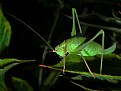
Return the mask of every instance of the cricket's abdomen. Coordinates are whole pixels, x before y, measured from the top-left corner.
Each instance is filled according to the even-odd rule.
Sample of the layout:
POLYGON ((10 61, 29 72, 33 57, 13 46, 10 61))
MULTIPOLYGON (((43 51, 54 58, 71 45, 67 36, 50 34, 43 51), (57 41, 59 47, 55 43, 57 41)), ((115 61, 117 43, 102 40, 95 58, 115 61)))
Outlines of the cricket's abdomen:
POLYGON ((82 49, 79 51, 78 52, 74 50, 78 47, 81 46, 82 43, 87 43, 85 42, 86 38, 82 37, 76 37, 70 40, 72 41, 69 43, 67 43, 67 52, 70 53, 75 53, 80 55, 81 54, 84 56, 94 56, 98 54, 102 54, 102 46, 96 42, 93 41, 91 42, 82 49))

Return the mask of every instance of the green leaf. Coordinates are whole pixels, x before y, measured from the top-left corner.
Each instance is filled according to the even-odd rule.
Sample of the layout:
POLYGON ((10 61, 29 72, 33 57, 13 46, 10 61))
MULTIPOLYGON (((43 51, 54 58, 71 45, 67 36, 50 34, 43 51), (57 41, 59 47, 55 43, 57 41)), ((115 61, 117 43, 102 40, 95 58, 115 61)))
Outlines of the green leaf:
POLYGON ((34 91, 32 87, 30 86, 28 82, 22 79, 16 77, 12 77, 12 84, 16 91, 34 91))
POLYGON ((11 59, 7 58, 9 59, 0 59, 0 91, 7 91, 7 88, 5 84, 4 79, 5 72, 9 70, 11 68, 18 64, 28 62, 35 61, 33 60, 23 60, 13 59, 15 58, 11 59))
MULTIPOLYGON (((75 74, 70 77, 68 77, 72 80, 74 80, 81 83, 81 82, 85 82, 88 83, 88 86, 85 87, 87 87, 93 84, 97 84, 96 86, 99 86, 98 89, 103 89, 108 89, 120 91, 121 89, 120 90, 121 76, 121 57, 115 54, 110 54, 104 55, 103 67, 103 71, 102 74, 99 74, 100 66, 100 55, 92 56, 88 57, 90 56, 85 56, 85 58, 90 68, 95 76, 95 77, 92 76, 87 69, 87 68, 84 63, 84 62, 81 57, 81 56, 74 54, 68 54, 65 58, 65 72, 66 72, 70 73, 75 74), (107 85, 104 85, 103 82, 106 82, 107 85), (112 86, 108 85, 110 84, 114 85, 112 86), (101 87, 100 85, 102 83, 101 87), (99 82, 100 84, 98 84, 99 82), (103 84, 103 87, 103 88, 102 87, 103 84)), ((63 65, 64 59, 62 59, 59 63, 51 67, 47 67, 50 68, 54 69, 56 70, 63 71, 63 65)))
POLYGON ((59 76, 61 72, 55 71, 56 70, 52 71, 52 72, 47 75, 49 76, 43 76, 42 80, 43 78, 43 83, 42 81, 41 86, 40 90, 43 91, 49 91, 50 89, 55 83, 58 79, 59 76))
MULTIPOLYGON (((97 78, 101 80, 107 80, 109 82, 114 83, 118 83, 116 82, 121 81, 121 57, 115 54, 106 54, 108 55, 104 55, 103 68, 103 74, 99 74, 100 66, 100 55, 97 55, 93 57, 92 56, 88 57, 86 56, 85 58, 90 68, 95 75, 95 78, 97 78)), ((87 67, 86 67, 84 62, 81 57, 81 56, 74 54, 68 54, 65 58, 65 62, 66 66, 65 64, 66 69, 65 72, 67 72, 75 74, 75 73, 80 75, 81 73, 81 76, 90 77, 92 77, 92 75, 88 72, 87 67)), ((54 69, 61 70, 59 69, 63 70, 63 63, 64 59, 61 60, 63 61, 59 61, 61 62, 53 66, 53 69, 56 68, 54 69)), ((82 78, 79 79, 82 80, 82 78)))
POLYGON ((5 18, 3 14, 1 4, 0 7, 0 53, 6 49, 9 45, 11 36, 11 27, 9 23, 6 18, 5 18))
MULTIPOLYGON (((81 60, 80 62, 81 59, 79 55, 71 54, 70 54, 66 56, 65 59, 66 65, 66 69, 72 70, 75 71, 80 69, 78 69, 79 67, 77 66, 81 66, 77 64, 80 64, 81 60)), ((64 59, 61 60, 63 61, 59 61, 61 62, 53 66, 54 67, 60 68, 63 69, 63 65, 64 59)))
POLYGON ((107 75, 95 74, 95 78, 92 78, 91 74, 90 74, 86 72, 84 73, 80 75, 78 75, 69 79, 80 82, 84 82, 88 83, 88 86, 86 87, 90 86, 91 88, 92 84, 96 84, 97 85, 93 87, 96 88, 97 88, 101 90, 106 89, 104 90, 117 91, 121 91, 120 85, 121 81, 121 76, 115 76, 107 75))
MULTIPOLYGON (((117 75, 121 75, 120 70, 121 72, 121 66, 120 68, 121 64, 121 57, 115 54, 106 54, 105 56, 104 54, 103 63, 103 74, 117 75)), ((80 71, 78 72, 82 71, 85 72, 85 71, 89 72, 88 71, 83 60, 81 56, 76 54, 68 54, 65 58, 66 70, 75 71, 80 71)), ((100 55, 95 55, 97 56, 84 56, 84 57, 86 60, 88 64, 92 70, 93 72, 98 73, 99 73, 100 65, 100 60, 101 62, 100 55)), ((54 67, 59 68, 63 68, 63 63, 64 59, 63 59, 60 61, 61 62, 53 66, 54 67)))
MULTIPOLYGON (((103 81, 104 80, 108 81, 108 82, 117 84, 120 80, 121 82, 121 76, 114 76, 108 75, 96 74, 95 72, 95 78, 92 80, 97 80, 98 79, 103 81)), ((80 74, 82 75, 77 75, 76 77, 72 77, 71 79, 76 80, 83 80, 84 77, 92 78, 92 75, 90 73, 86 72, 84 73, 80 74)), ((88 78, 88 80, 89 80, 89 79, 88 78)))

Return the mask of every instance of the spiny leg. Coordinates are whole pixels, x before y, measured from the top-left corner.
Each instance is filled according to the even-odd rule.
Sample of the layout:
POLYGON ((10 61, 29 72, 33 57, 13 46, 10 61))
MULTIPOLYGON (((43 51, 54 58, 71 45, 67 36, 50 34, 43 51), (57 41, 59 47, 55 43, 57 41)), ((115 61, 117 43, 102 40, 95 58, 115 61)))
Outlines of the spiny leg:
POLYGON ((76 36, 76 31, 75 20, 75 16, 78 24, 81 35, 82 35, 82 31, 81 28, 78 17, 77 13, 75 8, 72 8, 72 16, 73 22, 72 29, 71 36, 76 36))
MULTIPOLYGON (((81 26, 80 25, 77 13, 75 8, 72 8, 72 14, 73 22, 72 29, 71 36, 76 36, 76 32, 75 19, 76 18, 79 28, 81 35, 82 33, 81 26)), ((63 74, 65 70, 65 56, 67 55, 65 55, 67 51, 67 47, 65 42, 65 45, 63 49, 64 53, 63 54, 64 58, 63 65, 63 74)), ((89 68, 88 66, 87 68, 89 68)))
POLYGON ((95 78, 95 76, 88 65, 85 59, 82 54, 81 52, 81 56, 84 61, 85 64, 90 74, 95 78))
MULTIPOLYGON (((72 12, 73 20, 73 24, 72 29, 71 36, 75 36, 76 34, 75 19, 75 16, 76 18, 80 32, 81 36, 82 34, 81 26, 80 25, 78 16, 75 8, 72 8, 72 12)), ((93 77, 95 77, 95 76, 92 72, 85 59, 81 53, 82 60, 83 59, 86 66, 88 70, 93 77)))
MULTIPOLYGON (((72 8, 72 16, 73 22, 72 29, 71 36, 76 36, 76 32, 75 19, 76 18, 79 28, 81 35, 82 33, 81 26, 80 25, 77 13, 75 8, 72 8)), ((65 66, 65 56, 67 55, 65 55, 67 51, 67 47, 65 42, 65 45, 63 49, 63 53, 64 51, 63 55, 64 59, 63 64, 63 72, 64 74, 65 66)), ((87 68, 89 68, 88 66, 87 68)))
POLYGON ((63 63, 63 74, 64 74, 66 67, 66 61, 65 63, 66 60, 65 55, 66 57, 67 47, 65 40, 64 43, 65 41, 64 45, 65 44, 63 48, 63 60, 64 58, 63 63))
MULTIPOLYGON (((99 31, 91 40, 86 43, 84 45, 82 45, 82 50, 84 47, 87 46, 89 43, 95 39, 96 37, 98 37, 99 35, 102 34, 102 55, 101 55, 100 74, 102 74, 103 54, 104 54, 104 31, 102 30, 99 31)), ((74 29, 73 28, 75 28, 75 15, 76 15, 76 18, 77 20, 80 32, 82 34, 82 30, 81 30, 81 27, 79 22, 78 16, 75 8, 72 8, 72 14, 73 14, 73 28, 72 28, 72 31, 74 31, 74 29), (74 14, 76 14, 74 15, 74 14)), ((77 51, 78 51, 78 48, 77 48, 77 51)), ((75 31, 77 31, 75 30, 75 31)), ((88 66, 87 67, 88 68, 88 66)))
POLYGON ((104 31, 102 30, 100 30, 94 37, 87 42, 83 44, 82 45, 77 47, 75 51, 78 52, 79 52, 84 49, 87 45, 95 39, 101 34, 102 34, 102 50, 101 59, 100 70, 100 74, 102 74, 102 68, 103 60, 104 48, 104 31))
POLYGON ((104 35, 105 37, 104 32, 105 31, 101 30, 102 32, 102 52, 101 59, 100 70, 100 74, 102 74, 102 68, 103 60, 104 48, 104 35))
POLYGON ((103 30, 100 30, 91 40, 87 42, 87 43, 92 41, 97 38, 101 33, 102 35, 102 52, 101 57, 100 70, 100 74, 102 74, 102 68, 103 60, 104 48, 104 35, 105 37, 104 32, 103 30))
POLYGON ((79 20, 76 10, 75 8, 74 11, 74 12, 76 16, 77 21, 79 28, 81 35, 83 34, 82 31, 79 20))

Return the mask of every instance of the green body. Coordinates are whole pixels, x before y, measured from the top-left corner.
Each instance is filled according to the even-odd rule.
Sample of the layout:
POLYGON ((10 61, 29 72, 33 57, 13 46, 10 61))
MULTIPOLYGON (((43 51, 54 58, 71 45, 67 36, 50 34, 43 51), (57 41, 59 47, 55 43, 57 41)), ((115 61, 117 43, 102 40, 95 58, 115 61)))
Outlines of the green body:
MULTIPOLYGON (((102 52, 102 46, 96 42, 92 41, 80 51, 76 52, 75 49, 79 46, 81 45, 79 44, 83 44, 86 42, 83 42, 87 39, 83 37, 74 37, 69 39, 68 39, 64 41, 59 45, 55 47, 56 53, 60 56, 62 57, 66 55, 64 54, 70 53, 68 54, 73 53, 75 53, 79 55, 83 54, 81 55, 86 56, 94 56, 98 54, 100 54, 101 56, 102 52), (66 51, 65 49, 66 47, 66 51)), ((109 48, 104 50, 104 54, 108 54, 112 53, 115 49, 112 49, 112 48, 114 45, 110 47, 109 48)))

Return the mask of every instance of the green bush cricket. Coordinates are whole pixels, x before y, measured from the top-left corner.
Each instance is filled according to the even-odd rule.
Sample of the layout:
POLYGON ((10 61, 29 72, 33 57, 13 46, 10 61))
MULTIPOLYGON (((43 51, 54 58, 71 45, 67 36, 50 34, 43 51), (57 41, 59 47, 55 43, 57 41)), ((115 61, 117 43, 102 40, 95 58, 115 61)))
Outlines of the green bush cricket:
MULTIPOLYGON (((19 19, 14 16, 10 14, 8 15, 10 15, 22 23, 30 29, 42 39, 52 50, 52 51, 56 53, 60 56, 64 58, 68 52, 69 54, 74 53, 81 56, 84 61, 89 71, 92 75, 93 77, 94 75, 90 69, 84 58, 84 56, 94 56, 98 54, 102 55, 101 56, 100 72, 101 75, 102 73, 102 69, 103 59, 103 55, 105 54, 109 54, 113 52, 116 48, 116 43, 107 49, 104 49, 104 32, 105 31, 101 30, 91 39, 87 42, 86 41, 85 43, 86 39, 85 37, 73 37, 69 39, 65 40, 59 45, 58 44, 55 48, 55 50, 49 45, 45 39, 32 28, 28 25, 19 19), (96 42, 94 42, 94 38, 95 39, 101 34, 102 36, 102 45, 101 45, 96 42)), ((75 17, 76 19, 77 20, 80 32, 82 35, 82 32, 78 17, 77 13, 75 8, 72 8, 73 24, 72 29, 71 36, 76 36, 75 17)), ((65 63, 66 59, 64 62, 63 71, 65 70, 65 63)), ((42 66, 44 65, 39 65, 42 66)))

